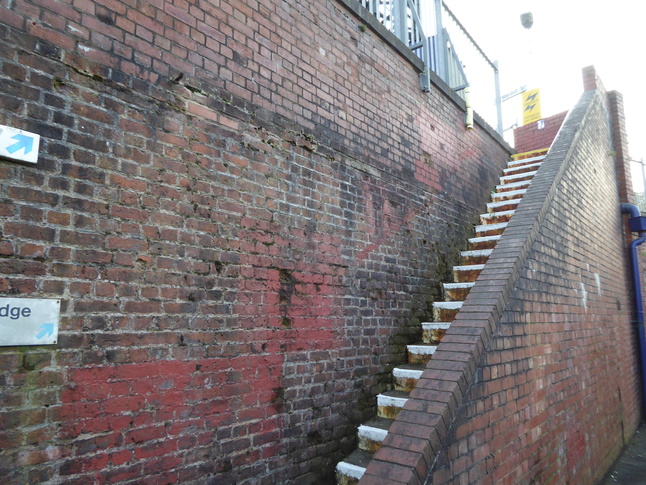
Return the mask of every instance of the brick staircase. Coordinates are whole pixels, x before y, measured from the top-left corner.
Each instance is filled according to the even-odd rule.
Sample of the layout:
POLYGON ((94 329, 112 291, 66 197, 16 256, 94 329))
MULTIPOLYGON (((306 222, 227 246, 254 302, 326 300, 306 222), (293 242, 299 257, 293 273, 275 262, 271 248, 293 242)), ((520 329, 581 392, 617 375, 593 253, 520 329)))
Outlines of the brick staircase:
POLYGON ((408 346, 408 363, 393 369, 393 389, 377 396, 378 416, 358 428, 358 449, 336 466, 337 485, 355 485, 363 475, 373 455, 380 447, 388 432, 390 426, 406 402, 410 392, 414 387, 432 356, 446 331, 450 326, 508 223, 548 150, 541 151, 518 155, 509 163, 502 176, 490 203, 487 204, 487 212, 481 215, 481 225, 475 226, 475 237, 468 239, 468 250, 461 253, 461 265, 453 267, 454 283, 443 283, 443 289, 445 301, 433 303, 433 322, 422 323, 421 334, 421 342, 408 346))

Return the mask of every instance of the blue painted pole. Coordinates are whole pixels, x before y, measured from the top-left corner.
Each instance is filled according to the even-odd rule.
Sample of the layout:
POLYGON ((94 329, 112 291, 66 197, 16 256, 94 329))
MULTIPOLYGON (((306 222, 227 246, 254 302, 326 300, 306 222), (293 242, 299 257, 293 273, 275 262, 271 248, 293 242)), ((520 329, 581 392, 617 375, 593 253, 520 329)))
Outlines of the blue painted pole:
MULTIPOLYGON (((646 419, 646 340, 644 322, 644 311, 642 298, 641 281, 637 247, 646 241, 646 231, 639 231, 639 238, 631 242, 629 246, 632 271, 633 292, 635 315, 635 321, 638 337, 642 384, 642 395, 643 415, 646 419)), ((621 212, 630 214, 631 218, 642 217, 639 209, 634 205, 625 203, 621 205, 621 212)))

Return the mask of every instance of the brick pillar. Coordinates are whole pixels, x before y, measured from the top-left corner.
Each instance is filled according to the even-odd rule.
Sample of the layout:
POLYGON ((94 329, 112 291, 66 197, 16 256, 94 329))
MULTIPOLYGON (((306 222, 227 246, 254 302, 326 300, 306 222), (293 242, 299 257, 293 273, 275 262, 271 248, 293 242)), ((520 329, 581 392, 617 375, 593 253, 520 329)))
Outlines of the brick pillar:
POLYGON ((598 77, 596 73, 594 66, 589 66, 584 68, 583 69, 583 79, 584 91, 596 90, 598 86, 598 77))
POLYGON ((612 91, 607 94, 612 136, 620 195, 621 202, 635 204, 635 198, 633 190, 627 137, 624 112, 623 97, 620 92, 612 91))

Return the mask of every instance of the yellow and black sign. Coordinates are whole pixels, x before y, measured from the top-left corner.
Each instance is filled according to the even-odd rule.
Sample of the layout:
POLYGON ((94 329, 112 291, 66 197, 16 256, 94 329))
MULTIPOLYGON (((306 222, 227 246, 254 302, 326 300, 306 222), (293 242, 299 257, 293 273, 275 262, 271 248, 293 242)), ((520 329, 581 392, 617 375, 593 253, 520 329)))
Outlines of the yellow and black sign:
POLYGON ((523 93, 522 98, 523 120, 523 126, 542 119, 540 99, 540 89, 533 89, 523 93))

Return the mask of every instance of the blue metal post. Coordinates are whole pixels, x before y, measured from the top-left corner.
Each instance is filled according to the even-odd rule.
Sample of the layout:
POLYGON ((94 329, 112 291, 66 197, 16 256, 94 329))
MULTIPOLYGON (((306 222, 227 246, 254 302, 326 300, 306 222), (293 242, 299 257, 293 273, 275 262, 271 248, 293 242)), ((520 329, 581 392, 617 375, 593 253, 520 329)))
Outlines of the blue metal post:
MULTIPOLYGON (((630 243, 629 247, 631 259, 633 291, 635 314, 635 320, 638 336, 639 352, 642 383, 642 394, 643 416, 646 417, 646 340, 644 322, 644 314, 641 285, 641 279, 638 256, 637 247, 646 241, 646 231, 639 231, 639 238, 630 243)), ((621 212, 630 214, 631 218, 642 217, 639 209, 634 205, 625 203, 621 205, 621 212)))

